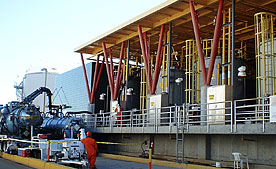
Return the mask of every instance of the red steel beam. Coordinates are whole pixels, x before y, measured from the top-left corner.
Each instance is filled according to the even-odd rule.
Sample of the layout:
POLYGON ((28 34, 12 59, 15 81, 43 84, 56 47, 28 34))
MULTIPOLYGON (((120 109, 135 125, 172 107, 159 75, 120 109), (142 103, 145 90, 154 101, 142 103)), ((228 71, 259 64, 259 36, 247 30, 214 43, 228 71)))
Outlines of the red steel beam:
POLYGON ((122 70, 122 61, 124 54, 125 42, 122 42, 120 54, 120 57, 118 69, 116 84, 115 89, 116 87, 114 97, 118 98, 117 97, 118 95, 118 91, 120 88, 119 83, 120 85, 120 77, 122 73, 123 75, 122 70))
MULTIPOLYGON (((95 94, 96 96, 96 93, 100 79, 103 67, 104 63, 104 59, 103 57, 102 63, 100 68, 99 73, 97 77, 96 83, 95 86, 96 84, 95 90, 95 94)), ((95 96, 92 98, 92 102, 94 103, 95 101, 95 96)))
MULTIPOLYGON (((120 88, 123 75, 123 69, 121 69, 121 73, 119 79, 119 84, 117 90, 117 94, 118 95, 120 88)), ((116 96, 116 98, 117 97, 119 96, 116 96)))
POLYGON ((160 61, 158 66, 161 68, 163 57, 163 53, 164 47, 162 46, 161 52, 161 56, 160 61))
POLYGON ((84 62, 83 55, 84 54, 80 53, 81 57, 83 70, 86 84, 88 96, 89 98, 89 103, 92 104, 91 95, 90 91, 89 86, 87 75, 87 74, 84 62))
POLYGON ((95 86, 96 83, 98 71, 99 61, 99 54, 97 57, 97 60, 94 72, 93 82, 92 91, 90 96, 93 104, 94 103, 93 100, 95 99, 93 99, 95 96, 95 90, 96 84, 95 86))
POLYGON ((145 46, 143 38, 142 29, 140 25, 138 25, 138 31, 140 43, 141 48, 144 61, 144 65, 145 67, 146 73, 148 80, 148 84, 150 93, 152 93, 151 90, 152 87, 150 86, 152 86, 151 81, 151 76, 150 78, 148 69, 149 65, 149 60, 148 60, 145 48, 145 46))
POLYGON ((202 75, 204 83, 204 85, 207 85, 207 78, 205 62, 204 57, 202 46, 202 41, 200 33, 199 26, 198 16, 195 10, 194 6, 193 1, 190 1, 190 8, 192 19, 193 26, 194 30, 198 52, 200 63, 202 71, 202 75))
POLYGON ((156 87, 159 77, 161 65, 160 63, 162 58, 162 51, 161 51, 163 47, 163 43, 164 29, 165 25, 163 23, 161 26, 159 41, 157 53, 156 59, 155 70, 153 81, 152 88, 151 92, 153 92, 150 94, 154 94, 156 90, 156 87))
MULTIPOLYGON (((149 80, 149 84, 151 84, 150 86, 152 86, 152 80, 151 70, 152 64, 151 66, 150 59, 149 48, 147 34, 148 33, 144 32, 144 40, 145 50, 146 56, 148 63, 147 67, 148 75, 150 78, 147 80, 149 80)), ((150 87, 150 93, 152 93, 151 90, 152 90, 150 87)))
POLYGON ((113 99, 114 97, 114 83, 112 78, 111 80, 111 74, 109 65, 107 53, 106 48, 106 46, 104 42, 102 42, 102 44, 104 55, 105 60, 106 64, 106 67, 108 78, 109 83, 112 97, 113 101, 115 99, 113 99))
POLYGON ((218 45, 220 37, 221 30, 222 24, 223 14, 222 16, 223 4, 223 0, 219 0, 219 5, 217 13, 216 22, 216 24, 213 39, 213 43, 211 51, 211 56, 208 70, 207 79, 207 85, 210 85, 213 71, 215 61, 218 49, 218 45))
POLYGON ((113 59, 112 52, 112 48, 109 48, 110 64, 111 75, 111 79, 114 79, 114 75, 113 64, 113 59))

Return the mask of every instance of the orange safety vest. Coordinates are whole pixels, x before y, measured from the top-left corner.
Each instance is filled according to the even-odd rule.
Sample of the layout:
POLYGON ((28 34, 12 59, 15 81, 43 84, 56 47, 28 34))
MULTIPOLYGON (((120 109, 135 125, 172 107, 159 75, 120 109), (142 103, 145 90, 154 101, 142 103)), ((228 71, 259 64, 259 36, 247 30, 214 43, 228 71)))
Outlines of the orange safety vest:
POLYGON ((118 109, 116 106, 115 111, 116 113, 117 111, 116 117, 117 115, 117 119, 116 124, 123 124, 122 117, 122 113, 120 112, 124 110, 122 109, 124 108, 120 107, 120 111, 118 113, 118 109))

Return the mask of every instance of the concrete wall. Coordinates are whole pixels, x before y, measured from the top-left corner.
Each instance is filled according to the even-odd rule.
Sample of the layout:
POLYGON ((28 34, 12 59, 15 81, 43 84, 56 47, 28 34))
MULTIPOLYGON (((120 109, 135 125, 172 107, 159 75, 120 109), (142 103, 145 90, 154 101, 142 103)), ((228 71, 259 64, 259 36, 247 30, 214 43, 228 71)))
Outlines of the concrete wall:
MULTIPOLYGON (((185 147, 185 157, 190 158, 202 159, 218 161, 233 161, 232 152, 239 152, 243 154, 248 156, 250 163, 264 164, 269 165, 276 165, 276 146, 274 146, 276 142, 276 135, 185 135, 185 147)), ((176 156, 176 144, 175 135, 169 134, 160 134, 156 135, 144 134, 97 134, 97 141, 104 141, 130 143, 141 143, 146 140, 149 143, 150 140, 154 140, 154 155, 172 156, 176 156)), ((142 150, 140 145, 133 145, 129 146, 121 145, 99 145, 100 151, 112 153, 125 154, 133 154, 137 156, 142 154, 142 150)), ((179 145, 179 150, 182 151, 182 146, 180 146, 179 145)), ((178 142, 181 145, 181 141, 178 142)))

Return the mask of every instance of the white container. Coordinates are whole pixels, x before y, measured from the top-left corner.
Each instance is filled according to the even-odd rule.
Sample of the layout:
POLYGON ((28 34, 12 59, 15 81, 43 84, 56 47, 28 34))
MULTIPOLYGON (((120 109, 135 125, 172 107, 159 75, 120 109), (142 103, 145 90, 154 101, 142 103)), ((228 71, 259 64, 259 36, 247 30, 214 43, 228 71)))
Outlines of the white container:
POLYGON ((221 168, 221 163, 220 162, 216 162, 216 168, 221 168))

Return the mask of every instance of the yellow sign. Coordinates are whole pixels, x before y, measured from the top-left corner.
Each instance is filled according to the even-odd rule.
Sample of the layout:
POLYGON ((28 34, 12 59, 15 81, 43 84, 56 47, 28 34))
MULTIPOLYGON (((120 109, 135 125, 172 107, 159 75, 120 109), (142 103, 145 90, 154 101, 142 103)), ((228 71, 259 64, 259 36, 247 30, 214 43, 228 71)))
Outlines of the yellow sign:
POLYGON ((209 100, 214 100, 214 95, 209 95, 209 100))
POLYGON ((151 102, 151 107, 155 106, 154 105, 154 102, 151 102))

